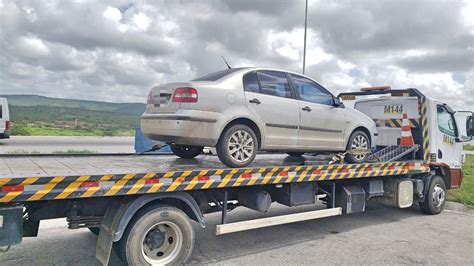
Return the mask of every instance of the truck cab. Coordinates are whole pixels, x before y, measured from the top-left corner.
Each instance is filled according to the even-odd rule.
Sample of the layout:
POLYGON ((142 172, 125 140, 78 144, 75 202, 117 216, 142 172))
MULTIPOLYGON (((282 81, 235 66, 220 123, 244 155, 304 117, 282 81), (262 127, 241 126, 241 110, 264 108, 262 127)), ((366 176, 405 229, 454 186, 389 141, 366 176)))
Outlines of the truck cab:
POLYGON ((354 100, 354 108, 364 113, 373 119, 376 124, 379 137, 376 144, 378 148, 400 144, 402 120, 403 113, 408 116, 411 132, 416 144, 420 145, 420 155, 434 168, 443 171, 443 175, 448 178, 446 185, 450 188, 460 187, 463 177, 461 168, 464 161, 463 144, 472 140, 473 128, 472 111, 454 111, 450 106, 443 102, 426 96, 416 89, 394 90, 387 86, 379 87, 363 88, 361 92, 343 94, 342 98, 346 100, 354 100))

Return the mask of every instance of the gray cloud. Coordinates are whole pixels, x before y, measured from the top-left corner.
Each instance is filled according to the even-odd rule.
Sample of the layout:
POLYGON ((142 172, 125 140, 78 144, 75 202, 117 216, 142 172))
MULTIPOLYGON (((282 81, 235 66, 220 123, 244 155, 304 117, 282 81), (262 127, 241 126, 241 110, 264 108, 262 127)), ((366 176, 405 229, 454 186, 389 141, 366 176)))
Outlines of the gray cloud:
MULTIPOLYGON (((230 1, 121 1, 79 2, 57 1, 24 1, 2 0, 0 4, 0 46, 0 93, 34 93, 52 96, 117 101, 144 101, 150 87, 158 83, 187 80, 196 76, 225 68, 220 55, 224 55, 233 66, 251 65, 273 67, 301 72, 302 54, 302 29, 304 21, 304 1, 230 1)), ((467 1, 309 1, 308 23, 309 27, 307 62, 307 74, 315 78, 332 91, 355 90, 362 86, 388 84, 395 88, 417 87, 436 98, 441 98, 460 108, 474 108, 473 92, 474 84, 474 23, 465 17, 467 1)))

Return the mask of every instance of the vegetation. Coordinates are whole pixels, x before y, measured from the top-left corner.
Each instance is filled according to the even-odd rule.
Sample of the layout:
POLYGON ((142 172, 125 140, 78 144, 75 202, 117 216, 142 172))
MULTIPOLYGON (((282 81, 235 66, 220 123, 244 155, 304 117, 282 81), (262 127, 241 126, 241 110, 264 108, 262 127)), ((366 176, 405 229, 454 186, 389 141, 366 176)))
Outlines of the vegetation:
POLYGON ((463 146, 463 149, 467 151, 474 151, 474 145, 467 144, 463 146))
POLYGON ((466 161, 463 167, 464 177, 461 188, 457 189, 449 190, 448 195, 448 200, 462 203, 470 207, 474 208, 474 155, 467 155, 466 161))
POLYGON ((144 111, 146 105, 139 103, 117 103, 90 101, 50 98, 42 96, 30 95, 5 95, 9 102, 10 116, 13 125, 11 135, 24 136, 133 136, 135 128, 139 126, 139 117, 144 111))

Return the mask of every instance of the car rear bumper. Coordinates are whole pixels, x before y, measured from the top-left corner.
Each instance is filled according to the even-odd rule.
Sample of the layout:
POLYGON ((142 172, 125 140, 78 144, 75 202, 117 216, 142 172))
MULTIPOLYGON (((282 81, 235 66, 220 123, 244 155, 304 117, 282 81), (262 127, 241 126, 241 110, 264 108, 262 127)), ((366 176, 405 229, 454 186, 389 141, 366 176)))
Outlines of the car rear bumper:
POLYGON ((181 110, 175 113, 151 114, 144 113, 141 118, 141 130, 146 136, 152 139, 186 145, 207 146, 216 146, 219 136, 220 122, 222 120, 219 114, 211 112, 188 110, 181 110))

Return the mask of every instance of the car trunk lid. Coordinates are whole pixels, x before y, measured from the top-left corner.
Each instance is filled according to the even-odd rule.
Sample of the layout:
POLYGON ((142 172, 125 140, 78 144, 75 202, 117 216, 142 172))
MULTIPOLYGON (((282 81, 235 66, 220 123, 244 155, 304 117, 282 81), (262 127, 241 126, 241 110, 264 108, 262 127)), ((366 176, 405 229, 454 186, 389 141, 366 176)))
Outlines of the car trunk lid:
POLYGON ((167 83, 169 84, 164 84, 156 86, 152 88, 148 97, 147 105, 146 109, 148 113, 173 113, 177 111, 180 107, 181 102, 176 102, 172 101, 173 95, 177 88, 190 87, 192 83, 167 83))

